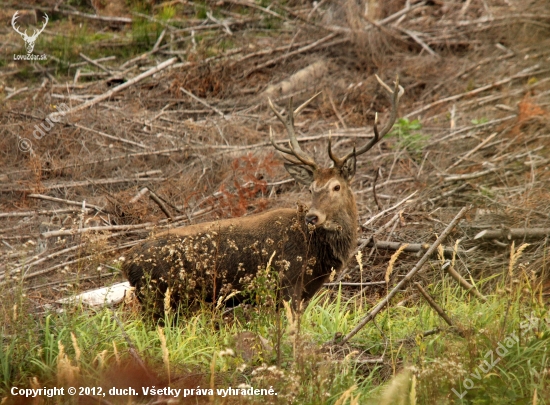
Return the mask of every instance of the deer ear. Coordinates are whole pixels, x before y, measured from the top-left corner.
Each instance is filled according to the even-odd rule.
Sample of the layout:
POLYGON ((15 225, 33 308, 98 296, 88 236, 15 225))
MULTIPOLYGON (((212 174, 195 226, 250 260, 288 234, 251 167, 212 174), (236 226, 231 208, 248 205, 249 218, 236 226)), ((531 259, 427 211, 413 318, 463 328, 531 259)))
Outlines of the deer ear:
POLYGON ((346 160, 340 169, 340 173, 343 178, 348 181, 352 179, 354 177, 356 170, 356 158, 355 153, 347 159, 346 160))
POLYGON ((314 174, 310 166, 304 165, 295 164, 287 163, 283 163, 288 173, 298 182, 307 186, 309 186, 313 181, 314 174))

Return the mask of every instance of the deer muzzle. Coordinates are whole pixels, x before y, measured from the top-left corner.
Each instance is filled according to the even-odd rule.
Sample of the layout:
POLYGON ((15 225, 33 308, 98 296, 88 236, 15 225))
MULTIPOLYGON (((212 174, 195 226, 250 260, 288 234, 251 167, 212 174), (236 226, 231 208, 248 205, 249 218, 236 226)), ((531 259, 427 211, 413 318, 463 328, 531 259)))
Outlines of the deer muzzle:
POLYGON ((324 223, 326 219, 326 215, 325 215, 320 212, 316 210, 309 210, 305 217, 305 220, 306 224, 311 225, 319 226, 323 224, 324 223))

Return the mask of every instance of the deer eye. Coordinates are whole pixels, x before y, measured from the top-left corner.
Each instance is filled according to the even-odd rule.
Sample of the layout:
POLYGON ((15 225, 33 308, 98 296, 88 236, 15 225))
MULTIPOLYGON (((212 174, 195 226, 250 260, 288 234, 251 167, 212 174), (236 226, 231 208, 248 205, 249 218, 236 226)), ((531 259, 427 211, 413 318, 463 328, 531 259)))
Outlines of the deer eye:
POLYGON ((339 191, 341 187, 340 185, 336 185, 333 189, 335 191, 339 191))

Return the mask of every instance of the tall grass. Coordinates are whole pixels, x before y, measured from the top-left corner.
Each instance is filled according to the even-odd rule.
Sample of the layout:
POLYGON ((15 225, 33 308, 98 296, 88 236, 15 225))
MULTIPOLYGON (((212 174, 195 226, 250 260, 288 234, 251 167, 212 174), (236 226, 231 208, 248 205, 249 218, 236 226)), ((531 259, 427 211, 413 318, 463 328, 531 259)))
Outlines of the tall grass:
MULTIPOLYGON (((118 383, 111 377, 113 367, 141 359, 157 383, 180 387, 193 376, 192 384, 218 388, 237 387, 272 388, 280 395, 269 397, 239 397, 239 403, 353 404, 358 403, 519 404, 550 404, 548 347, 550 342, 550 316, 533 279, 511 266, 486 303, 471 297, 443 274, 427 288, 436 301, 445 308, 457 328, 449 328, 428 305, 418 302, 405 306, 391 306, 370 323, 346 347, 324 345, 352 329, 370 307, 359 298, 345 299, 341 291, 324 291, 316 295, 299 316, 273 304, 265 287, 255 306, 242 306, 229 315, 208 306, 185 318, 169 313, 161 329, 154 322, 127 308, 91 310, 78 306, 40 316, 19 311, 17 315, 3 303, 0 351, 1 397, 7 396, 11 386, 28 387, 34 381, 44 385, 74 384, 109 387, 118 383), (494 352, 512 333, 519 338, 487 373, 488 352, 494 352), (238 342, 244 330, 251 331, 248 337, 260 336, 265 345, 252 345, 253 356, 243 355, 238 342), (469 385, 467 378, 475 384, 461 399, 453 391, 462 394, 469 385), (424 333, 439 328, 439 333, 424 333)), ((111 403, 140 403, 140 398, 111 397, 111 403)), ((25 296, 19 295, 21 308, 25 308, 25 296)), ((46 403, 56 403, 54 399, 46 399, 46 403)))

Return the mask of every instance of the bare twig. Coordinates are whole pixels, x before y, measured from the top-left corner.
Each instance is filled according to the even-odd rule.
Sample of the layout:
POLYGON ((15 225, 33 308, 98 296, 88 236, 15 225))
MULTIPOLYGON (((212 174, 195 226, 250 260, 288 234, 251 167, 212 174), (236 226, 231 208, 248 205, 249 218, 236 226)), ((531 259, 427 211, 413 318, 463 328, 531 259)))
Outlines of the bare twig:
POLYGON ((477 94, 495 87, 497 87, 510 82, 516 79, 527 77, 537 74, 544 73, 550 71, 550 69, 544 69, 540 71, 533 72, 540 67, 538 64, 527 69, 525 69, 515 75, 478 88, 470 91, 458 94, 435 101, 420 108, 412 112, 405 115, 406 118, 415 116, 421 113, 441 104, 467 97, 477 94))
POLYGON ((475 235, 474 239, 507 239, 509 240, 514 239, 535 238, 541 239, 546 237, 550 235, 550 228, 509 228, 511 229, 503 228, 505 229, 486 230, 482 231, 475 235))
MULTIPOLYGON (((73 205, 77 206, 82 207, 82 202, 75 201, 63 199, 55 197, 48 196, 40 194, 28 194, 27 197, 32 198, 45 200, 50 201, 63 203, 69 205, 73 205)), ((92 204, 86 203, 86 207, 88 208, 92 208, 99 212, 101 212, 105 209, 103 208, 92 204)))
MULTIPOLYGON (((117 23, 132 24, 132 18, 122 17, 100 16, 100 15, 84 13, 77 11, 68 10, 60 9, 56 8, 55 11, 65 15, 69 15, 78 17, 83 18, 113 23, 117 23)), ((44 11, 48 11, 48 9, 44 8, 37 8, 44 11)))
POLYGON ((458 282, 461 287, 465 289, 469 293, 474 295, 482 301, 487 303, 487 298, 480 293, 476 288, 465 280, 453 267, 449 261, 443 267, 449 274, 452 277, 458 282))
POLYGON ((448 171, 456 166, 482 148, 495 137, 498 133, 499 132, 495 132, 489 136, 483 141, 477 145, 477 146, 461 157, 454 163, 447 168, 447 172, 448 171))
POLYGON ((323 285, 328 286, 355 286, 360 287, 369 286, 380 285, 384 285, 387 283, 384 281, 376 281, 374 282, 365 282, 361 283, 347 282, 338 282, 326 283, 323 285))
MULTIPOLYGON (((0 213, 0 218, 19 217, 24 217, 38 215, 56 215, 65 213, 76 212, 80 212, 83 210, 80 208, 65 208, 67 209, 47 210, 40 210, 30 211, 16 212, 0 213)), ((86 208, 86 212, 91 212, 91 209, 86 208)))
POLYGON ((372 188, 374 200, 380 212, 381 210, 382 212, 382 207, 378 200, 376 192, 376 182, 380 174, 380 168, 377 168, 373 182, 373 184, 372 188))
POLYGON ((115 94, 127 88, 132 86, 138 82, 162 70, 175 63, 178 59, 174 57, 161 63, 155 67, 150 69, 143 73, 124 83, 97 97, 82 104, 72 108, 64 112, 56 112, 49 114, 49 118, 54 118, 60 115, 71 114, 83 110, 100 102, 109 98, 115 94))
POLYGON ((80 57, 82 58, 89 63, 101 69, 110 74, 113 74, 113 71, 104 66, 98 62, 88 57, 82 53, 79 53, 80 57))
POLYGON ((414 276, 423 266, 443 241, 453 230, 466 213, 472 206, 462 208, 447 227, 430 247, 423 256, 417 263, 397 285, 389 292, 385 298, 381 301, 360 321, 358 325, 343 338, 339 343, 345 343, 356 334, 382 310, 390 301, 414 276))
POLYGON ((452 322, 450 318, 445 312, 433 299, 424 289, 421 285, 420 283, 416 282, 413 283, 417 289, 425 299, 428 303, 438 314, 438 315, 442 317, 449 326, 453 326, 452 322))
MULTIPOLYGON (((96 179, 92 179, 84 181, 72 181, 64 183, 47 183, 43 184, 41 188, 44 190, 50 190, 54 189, 63 188, 84 187, 92 185, 100 185, 115 184, 129 182, 145 182, 164 181, 164 178, 159 178, 147 177, 143 178, 139 177, 133 178, 118 178, 96 179)), ((0 189, 0 191, 6 190, 15 191, 27 191, 31 188, 23 187, 16 188, 12 187, 8 189, 0 189)))
POLYGON ((87 131, 92 132, 107 138, 110 139, 129 144, 140 147, 146 149, 150 148, 149 147, 140 143, 136 142, 123 138, 108 134, 91 128, 89 128, 79 124, 74 124, 72 125, 76 127, 87 131))
POLYGON ((219 115, 224 118, 226 118, 225 114, 216 108, 212 106, 205 101, 195 95, 189 91, 181 87, 180 86, 180 90, 192 98, 208 108, 209 108, 215 112, 219 115))
MULTIPOLYGON (((296 50, 280 56, 252 68, 243 74, 245 78, 251 74, 256 71, 275 64, 282 60, 295 55, 308 51, 317 47, 323 44, 338 35, 337 33, 332 33, 324 37, 307 45, 296 50)), ((349 41, 349 38, 344 38, 339 40, 331 42, 331 46, 343 43, 349 41)))
POLYGON ((150 197, 159 207, 163 212, 169 219, 173 220, 173 216, 172 215, 166 206, 163 200, 149 188, 150 197))
POLYGON ((427 44, 419 37, 418 33, 415 32, 398 26, 395 26, 396 29, 404 33, 410 37, 416 42, 425 50, 433 56, 437 57, 435 58, 440 58, 440 55, 439 55, 427 44))
POLYGON ((415 191, 391 207, 387 209, 380 212, 365 222, 365 223, 361 226, 366 227, 374 222, 381 217, 394 210, 398 208, 402 205, 408 202, 418 191, 415 191))

